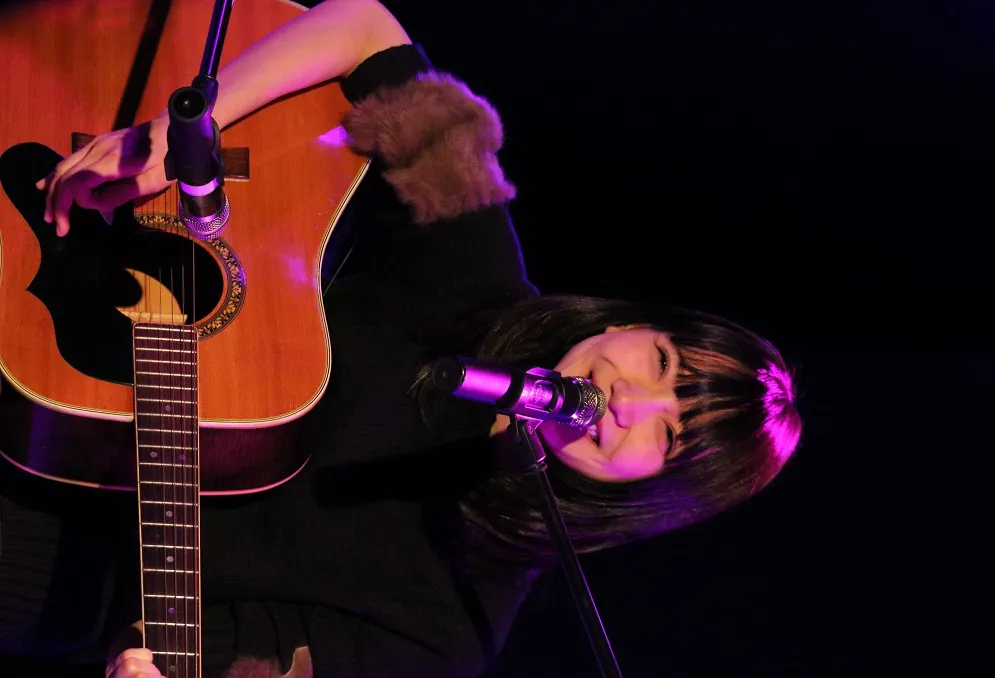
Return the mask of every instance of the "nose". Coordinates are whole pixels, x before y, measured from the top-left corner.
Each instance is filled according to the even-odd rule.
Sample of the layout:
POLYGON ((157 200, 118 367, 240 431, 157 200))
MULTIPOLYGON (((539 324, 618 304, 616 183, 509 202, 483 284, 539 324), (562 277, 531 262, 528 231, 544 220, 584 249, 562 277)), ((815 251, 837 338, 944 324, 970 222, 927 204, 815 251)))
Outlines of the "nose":
POLYGON ((663 387, 658 385, 650 386, 619 379, 612 383, 611 392, 608 407, 612 413, 618 426, 625 428, 629 428, 648 418, 657 417, 661 414, 675 412, 677 404, 675 395, 672 389, 663 387))

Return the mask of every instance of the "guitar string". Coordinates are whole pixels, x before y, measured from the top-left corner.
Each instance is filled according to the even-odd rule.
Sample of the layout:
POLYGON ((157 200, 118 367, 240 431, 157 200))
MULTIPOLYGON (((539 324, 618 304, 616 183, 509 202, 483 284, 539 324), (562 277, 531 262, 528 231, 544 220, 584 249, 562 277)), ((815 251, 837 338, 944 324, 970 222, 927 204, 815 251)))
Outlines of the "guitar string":
MULTIPOLYGON (((186 418, 192 416, 192 398, 186 398, 183 406, 185 438, 190 440, 190 450, 183 450, 185 463, 183 473, 184 482, 183 491, 185 499, 182 511, 184 525, 197 525, 191 514, 189 497, 192 493, 186 484, 189 474, 186 469, 185 465, 196 463, 194 437, 191 433, 192 426, 196 424, 196 420, 186 418)), ((186 303, 185 266, 180 258, 180 294, 178 298, 180 307, 175 322, 185 331, 180 335, 184 341, 179 344, 184 349, 183 354, 182 371, 196 375, 196 356, 191 354, 183 311, 186 303)), ((182 645, 185 652, 189 652, 191 645, 190 640, 188 607, 189 583, 191 569, 189 561, 189 549, 184 547, 182 551, 183 573, 184 613, 183 626, 176 627, 182 631, 183 640, 182 645)), ((184 546, 186 547, 188 533, 193 532, 190 540, 192 545, 196 545, 196 529, 186 527, 183 532, 184 536, 184 546)), ((189 669, 189 655, 184 655, 184 662, 187 676, 193 676, 189 669)), ((181 379, 185 384, 196 386, 196 379, 181 379)))
MULTIPOLYGON (((176 500, 176 464, 177 444, 174 423, 168 426, 164 424, 163 429, 169 431, 168 438, 170 446, 169 453, 170 465, 161 467, 164 471, 168 468, 169 484, 165 486, 170 496, 167 513, 166 517, 172 519, 163 521, 169 526, 165 528, 171 532, 170 548, 165 550, 176 554, 177 536, 177 518, 178 504, 176 500), (172 516, 167 515, 172 512, 172 516)), ((167 623, 165 627, 166 643, 166 666, 176 663, 178 655, 173 653, 178 651, 174 641, 176 616, 175 612, 178 607, 176 600, 177 591, 175 555, 171 568, 168 555, 163 558, 164 580, 173 584, 167 587, 172 595, 172 607, 167 610, 167 623), (175 614, 169 615, 169 609, 173 610, 175 614)), ((158 289, 159 299, 157 310, 160 323, 164 323, 162 294, 165 278, 160 268, 158 289)), ((170 361, 170 368, 166 374, 165 378, 169 383, 169 391, 173 393, 184 393, 175 389, 177 385, 174 373, 175 358, 170 361)), ((167 350, 166 355, 173 357, 171 341, 159 341, 167 350)), ((157 333, 161 340, 170 335, 162 330, 161 325, 157 325, 157 333)))
MULTIPOLYGON (((188 393, 195 397, 187 398, 184 413, 190 417, 186 419, 190 447, 189 454, 185 450, 186 460, 184 479, 192 481, 193 485, 184 484, 184 493, 188 500, 184 512, 187 516, 184 522, 193 526, 183 531, 185 537, 189 534, 190 548, 184 548, 184 626, 178 627, 183 629, 185 651, 193 650, 193 654, 184 655, 186 672, 188 678, 198 678, 200 625, 199 572, 200 526, 199 471, 200 460, 198 428, 199 424, 199 389, 188 393)), ((193 327, 196 317, 183 317, 185 343, 181 344, 194 352, 187 354, 190 360, 186 370, 192 378, 185 380, 195 387, 199 386, 199 363, 196 331, 193 327)), ((185 278, 185 267, 181 267, 181 316, 185 316, 187 305, 185 278)), ((187 230, 172 222, 177 230, 182 230, 191 243, 191 269, 196 257, 195 242, 187 230)), ((194 277, 190 287, 191 297, 195 297, 196 281, 194 277)))
MULTIPOLYGON (((181 534, 183 539, 182 558, 182 574, 179 578, 183 605, 182 625, 176 624, 177 651, 183 651, 183 673, 185 677, 191 677, 189 652, 190 648, 189 638, 190 606, 188 547, 194 546, 192 527, 195 523, 190 514, 191 495, 189 465, 193 463, 193 440, 191 434, 191 395, 196 392, 185 391, 187 397, 183 399, 182 412, 183 416, 181 428, 184 432, 181 437, 183 441, 178 465, 183 501, 183 517, 181 534)), ((184 359, 180 364, 179 374, 188 376, 190 369, 186 363, 193 358, 189 353, 183 352, 184 359)), ((178 318, 173 322, 178 322, 182 330, 179 336, 184 340, 178 344, 188 351, 186 325, 178 318)), ((178 298, 171 278, 172 299, 178 299, 181 305, 184 301, 182 293, 178 298)), ((192 380, 180 378, 180 382, 187 386, 196 386, 192 380)), ((173 229, 179 229, 173 221, 173 229)))

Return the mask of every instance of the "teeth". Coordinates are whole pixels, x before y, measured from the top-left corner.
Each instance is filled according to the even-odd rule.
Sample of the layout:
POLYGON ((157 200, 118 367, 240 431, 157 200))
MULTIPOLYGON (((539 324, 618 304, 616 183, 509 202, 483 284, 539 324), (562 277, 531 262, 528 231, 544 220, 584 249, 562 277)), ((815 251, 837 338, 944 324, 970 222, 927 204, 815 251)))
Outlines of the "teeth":
POLYGON ((600 442, 598 433, 596 425, 592 425, 587 428, 587 432, 596 444, 600 442))

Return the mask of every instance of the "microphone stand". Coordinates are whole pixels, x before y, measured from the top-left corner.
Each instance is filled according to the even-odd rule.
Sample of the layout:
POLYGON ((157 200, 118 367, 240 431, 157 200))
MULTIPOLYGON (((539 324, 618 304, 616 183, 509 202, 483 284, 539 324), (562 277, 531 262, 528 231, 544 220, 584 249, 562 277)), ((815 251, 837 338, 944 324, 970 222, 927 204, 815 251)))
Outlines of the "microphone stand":
POLYGON ((165 160, 166 177, 170 180, 178 179, 188 185, 201 186, 215 180, 223 186, 224 174, 221 153, 220 131, 212 115, 218 92, 217 72, 220 64, 222 50, 234 0, 216 0, 209 27, 199 73, 193 80, 190 86, 179 88, 170 96, 167 107, 170 123, 167 133, 167 154, 165 160))
POLYGON ((556 549, 575 603, 596 656, 604 678, 621 678, 621 673, 571 541, 567 531, 546 472, 546 453, 536 432, 542 420, 509 413, 512 421, 511 431, 513 443, 520 449, 523 472, 534 476, 541 501, 542 513, 556 549))

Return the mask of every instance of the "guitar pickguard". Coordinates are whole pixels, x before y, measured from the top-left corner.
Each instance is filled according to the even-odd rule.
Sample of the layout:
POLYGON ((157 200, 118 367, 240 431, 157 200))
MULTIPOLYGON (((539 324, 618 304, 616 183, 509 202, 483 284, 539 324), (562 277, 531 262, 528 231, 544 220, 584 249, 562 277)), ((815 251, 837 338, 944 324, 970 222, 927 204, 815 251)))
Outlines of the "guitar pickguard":
MULTIPOLYGON (((232 296, 227 274, 220 268, 217 256, 179 230, 175 233, 141 225, 129 207, 119 209, 110 227, 97 212, 74 205, 70 212, 70 231, 63 239, 55 235, 55 226, 44 221, 45 193, 37 189, 33 182, 51 172, 62 157, 48 147, 35 143, 22 143, 7 149, 0 157, 0 186, 36 236, 42 254, 38 270, 27 290, 45 305, 52 319, 57 346, 64 360, 80 372, 101 380, 128 385, 133 384, 132 325, 134 321, 147 321, 151 318, 182 317, 185 322, 196 323, 216 313, 223 298, 232 296)), ((4 256, 18 256, 5 251, 4 256)))

